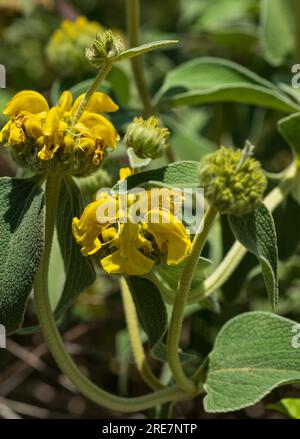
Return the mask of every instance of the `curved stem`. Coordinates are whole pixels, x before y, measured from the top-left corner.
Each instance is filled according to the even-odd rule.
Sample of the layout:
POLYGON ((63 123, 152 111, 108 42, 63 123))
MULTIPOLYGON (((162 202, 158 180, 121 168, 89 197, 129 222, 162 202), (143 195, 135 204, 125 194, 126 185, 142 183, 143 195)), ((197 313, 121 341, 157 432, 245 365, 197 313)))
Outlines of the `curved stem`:
POLYGON ((81 116, 89 101, 94 92, 96 91, 101 82, 105 79, 112 67, 112 62, 108 60, 107 60, 102 69, 98 72, 94 81, 87 92, 86 93, 80 103, 75 113, 74 118, 72 123, 73 127, 77 123, 81 116))
POLYGON ((170 401, 184 399, 188 396, 175 386, 160 390, 148 395, 132 398, 125 398, 114 395, 98 387, 82 374, 66 350, 52 314, 48 293, 48 269, 57 210, 61 177, 53 175, 48 177, 46 189, 46 218, 45 223, 46 227, 45 244, 42 260, 37 275, 34 288, 36 309, 44 337, 51 352, 60 368, 65 375, 76 387, 85 396, 96 403, 109 409, 124 412, 134 412, 147 409, 170 401))
POLYGON ((122 277, 120 281, 122 295, 126 321, 131 344, 132 351, 136 366, 141 376, 151 389, 156 390, 162 389, 164 387, 155 376, 152 371, 148 363, 145 355, 141 338, 140 334, 140 330, 135 306, 129 289, 126 280, 122 277))
MULTIPOLYGON (((138 91, 139 95, 144 107, 145 116, 150 116, 153 112, 152 104, 151 103, 151 99, 146 83, 141 62, 140 57, 136 57, 131 59, 131 64, 133 73, 138 91)), ((140 24, 140 9, 139 0, 127 0, 127 23, 129 43, 130 47, 135 47, 140 45, 140 34, 139 30, 140 24)))
POLYGON ((200 227, 199 233, 195 235, 190 253, 186 260, 178 286, 177 292, 174 303, 168 336, 167 345, 167 349, 169 365, 175 379, 179 387, 190 393, 197 392, 197 386, 192 380, 187 377, 180 362, 178 351, 182 324, 184 317, 184 311, 191 284, 198 262, 202 250, 207 238, 210 229, 217 214, 217 212, 214 208, 210 206, 205 215, 204 220, 200 227))

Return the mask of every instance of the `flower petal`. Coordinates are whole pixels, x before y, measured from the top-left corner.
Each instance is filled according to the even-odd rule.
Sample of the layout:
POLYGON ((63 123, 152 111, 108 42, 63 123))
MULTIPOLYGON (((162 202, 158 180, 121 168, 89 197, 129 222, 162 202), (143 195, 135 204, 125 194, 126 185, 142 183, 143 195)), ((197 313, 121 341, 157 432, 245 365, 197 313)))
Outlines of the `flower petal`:
POLYGON ((101 263, 104 270, 110 273, 126 273, 130 275, 143 275, 149 272, 152 268, 154 264, 154 261, 147 257, 136 247, 141 244, 139 237, 140 226, 136 223, 129 222, 122 224, 119 234, 118 250, 112 254, 102 259, 101 263))
POLYGON ((105 145, 114 148, 116 145, 119 139, 118 133, 116 131, 112 123, 107 119, 104 116, 86 111, 85 110, 82 116, 81 116, 79 124, 76 125, 76 129, 80 130, 83 132, 85 131, 84 127, 88 127, 90 129, 90 133, 96 137, 101 138, 104 140, 105 145))
POLYGON ((132 174, 132 171, 130 167, 124 167, 119 170, 119 180, 124 180, 132 174))
POLYGON ((11 125, 9 133, 9 137, 8 141, 10 145, 17 145, 21 144, 25 142, 25 135, 23 130, 19 124, 15 122, 11 124, 11 125))
POLYGON ((27 136, 33 139, 37 139, 39 137, 43 134, 42 125, 40 118, 36 117, 30 117, 24 121, 24 126, 27 136))
POLYGON ((64 91, 61 95, 59 101, 59 106, 62 112, 70 111, 72 106, 73 101, 73 97, 71 92, 69 91, 64 91))
POLYGON ((98 125, 91 129, 93 135, 98 139, 103 140, 104 145, 113 148, 115 148, 118 142, 119 138, 119 136, 113 126, 109 127, 104 125, 98 125))
POLYGON ((55 133, 59 128, 60 121, 57 107, 52 107, 47 114, 46 117, 43 130, 45 136, 51 136, 55 134, 55 133))
POLYGON ((167 249, 167 265, 176 265, 182 262, 186 258, 191 246, 191 242, 188 234, 183 224, 171 213, 166 211, 153 209, 146 214, 144 221, 144 227, 153 235, 160 250, 163 251, 165 245, 167 249), (153 218, 160 220, 156 222, 153 222, 153 218))
POLYGON ((48 104, 46 100, 40 93, 30 90, 25 90, 16 94, 9 102, 3 111, 3 115, 4 114, 8 116, 13 116, 23 111, 27 111, 31 113, 38 113, 49 110, 48 104))
POLYGON ((119 250, 104 258, 101 261, 101 265, 105 271, 111 274, 117 274, 126 273, 129 275, 144 275, 152 269, 154 262, 145 256, 141 252, 134 250, 132 254, 132 258, 125 258, 121 256, 121 252, 119 250))
MULTIPOLYGON (((113 112, 117 111, 119 109, 118 105, 114 103, 112 99, 109 96, 104 93, 100 92, 95 92, 90 99, 85 109, 86 111, 95 112, 93 113, 113 112)), ((85 95, 86 94, 81 94, 75 101, 73 106, 72 109, 72 113, 74 114, 85 95)))
POLYGON ((103 192, 100 198, 86 206, 80 218, 74 218, 72 224, 72 232, 78 244, 81 245, 81 251, 84 256, 92 255, 98 251, 101 247, 101 243, 99 237, 102 231, 106 228, 110 226, 109 218, 103 216, 102 214, 105 210, 105 206, 109 206, 114 198, 103 192))

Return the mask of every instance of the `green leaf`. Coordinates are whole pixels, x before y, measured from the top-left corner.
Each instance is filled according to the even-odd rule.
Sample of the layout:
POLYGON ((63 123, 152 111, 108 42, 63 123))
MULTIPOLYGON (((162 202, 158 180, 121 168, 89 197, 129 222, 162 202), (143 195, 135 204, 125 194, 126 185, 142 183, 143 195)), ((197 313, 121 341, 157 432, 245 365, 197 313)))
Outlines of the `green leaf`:
POLYGON ((185 160, 193 160, 198 161, 206 154, 210 153, 215 149, 214 144, 204 137, 199 134, 208 122, 208 115, 206 112, 193 108, 188 108, 186 112, 180 111, 180 118, 176 117, 177 118, 164 115, 163 119, 167 127, 170 128, 171 134, 170 142, 172 150, 175 154, 178 161, 185 160))
MULTIPOLYGON (((151 353, 153 357, 165 363, 167 360, 167 351, 166 346, 163 340, 167 330, 167 322, 168 320, 166 307, 159 290, 150 280, 137 276, 129 276, 127 279, 128 285, 134 301, 141 324, 148 338, 151 353)), ((180 359, 187 367, 199 359, 194 355, 179 352, 180 359)))
POLYGON ((127 105, 129 101, 130 97, 130 80, 128 76, 124 70, 119 66, 114 65, 107 79, 107 80, 111 86, 111 88, 116 95, 118 99, 120 104, 127 105))
POLYGON ((261 0, 261 22, 260 37, 265 59, 273 66, 277 66, 283 64, 287 57, 293 53, 295 42, 295 20, 294 18, 295 0, 261 0))
MULTIPOLYGON (((69 89, 69 90, 72 94, 73 98, 75 99, 82 94, 87 92, 93 83, 94 82, 94 78, 90 78, 92 79, 87 79, 80 82, 70 88, 69 89)), ((109 94, 111 90, 111 88, 109 83, 105 81, 106 82, 102 82, 97 88, 96 91, 100 91, 109 94)))
POLYGON ((203 57, 189 61, 172 70, 166 75, 164 83, 156 98, 158 106, 196 105, 214 102, 234 102, 257 105, 264 107, 277 109, 288 113, 299 111, 299 107, 270 82, 266 80, 247 69, 233 62, 218 58, 203 57))
POLYGON ((276 306, 278 299, 278 257, 276 233, 273 219, 271 214, 264 204, 260 204, 253 212, 239 217, 230 215, 228 218, 231 229, 237 240, 238 240, 252 253, 257 257, 260 263, 266 287, 273 307, 276 306))
POLYGON ((295 254, 300 243, 300 230, 299 226, 300 222, 300 208, 299 201, 297 202, 293 196, 289 194, 285 198, 284 202, 279 205, 273 214, 277 236, 279 259, 282 260, 288 260, 291 256, 295 254))
POLYGON ((300 382, 300 357, 292 344, 294 334, 295 322, 268 312, 251 312, 237 316, 224 325, 217 337, 213 350, 209 356, 209 362, 205 388, 207 395, 204 400, 204 407, 207 412, 226 412, 238 410, 256 403, 278 386, 294 382, 300 382))
POLYGON ((228 29, 233 28, 235 29, 238 24, 245 22, 245 18, 249 15, 249 10, 254 7, 255 0, 244 0, 241 2, 234 0, 222 0, 222 2, 218 1, 209 2, 202 14, 200 16, 196 23, 197 29, 208 32, 219 29, 228 28, 228 29))
MULTIPOLYGON (((300 161, 300 112, 295 114, 291 115, 282 119, 278 121, 278 131, 286 141, 291 147, 294 155, 295 160, 300 161)), ((298 175, 296 176, 294 188, 292 189, 291 194, 296 201, 300 204, 300 176, 298 171, 298 175)))
POLYGON ((17 330, 22 324, 28 298, 33 286, 34 279, 39 266, 44 244, 44 191, 31 179, 14 179, 5 177, 0 180, 0 251, 1 255, 0 264, 0 323, 5 326, 8 334, 17 330))
MULTIPOLYGON (((177 162, 161 168, 146 171, 136 174, 131 175, 126 179, 127 183, 127 189, 129 190, 137 186, 145 185, 150 186, 156 183, 161 183, 161 185, 165 186, 181 188, 188 187, 190 188, 199 186, 198 171, 199 162, 193 161, 185 161, 181 162, 177 162)), ((114 188, 117 189, 118 185, 114 188)))
POLYGON ((286 117, 278 121, 278 131, 286 141, 291 147, 296 157, 300 159, 300 113, 297 113, 286 117))
POLYGON ((148 52, 160 49, 163 49, 171 45, 177 44, 179 40, 162 40, 160 41, 152 42, 136 47, 129 49, 121 53, 116 59, 116 61, 120 61, 126 59, 132 58, 138 56, 139 56, 148 52))
MULTIPOLYGON (((119 66, 113 66, 108 78, 97 87, 97 91, 100 91, 110 95, 115 95, 120 103, 125 106, 128 103, 130 95, 129 83, 129 79, 127 75, 123 69, 119 66)), ((56 84, 54 85, 52 93, 52 99, 54 103, 57 103, 62 92, 64 87, 70 90, 75 100, 80 94, 86 93, 94 81, 94 78, 90 78, 82 81, 70 87, 68 83, 56 84)))
POLYGON ((298 398, 286 398, 281 400, 276 403, 267 405, 266 408, 273 410, 276 410, 288 416, 293 419, 300 419, 300 399, 298 398))
MULTIPOLYGON (((160 290, 165 301, 170 304, 173 304, 174 302, 179 280, 181 276, 184 264, 179 264, 181 265, 173 266, 164 265, 157 267, 153 268, 148 277, 160 290)), ((192 282, 191 289, 189 296, 193 296, 193 290, 198 288, 201 284, 206 278, 206 270, 211 266, 212 262, 206 258, 200 257, 197 266, 195 275, 192 282)), ((198 301, 198 299, 195 301, 188 299, 188 304, 190 304, 198 301)))
POLYGON ((136 276, 128 276, 128 283, 137 311, 142 326, 147 335, 151 351, 154 356, 163 361, 166 359, 165 351, 165 347, 162 342, 162 341, 167 329, 167 311, 159 290, 150 280, 136 276))
POLYGON ((55 311, 56 316, 60 315, 72 304, 79 294, 93 284, 96 278, 95 272, 92 263, 90 259, 82 256, 80 249, 73 236, 71 227, 73 217, 79 217, 82 213, 83 209, 80 192, 73 180, 69 179, 68 181, 64 181, 62 184, 57 215, 57 233, 62 255, 64 261, 66 276, 65 285, 62 294, 55 311))
MULTIPOLYGON (((61 95, 64 90, 68 90, 72 93, 74 101, 79 95, 87 92, 90 87, 94 81, 94 78, 90 78, 82 81, 74 85, 67 79, 59 81, 60 80, 54 81, 54 82, 50 91, 50 98, 53 105, 57 105, 59 101, 61 95)), ((107 94, 110 94, 112 86, 106 80, 97 87, 97 91, 101 91, 107 94)))

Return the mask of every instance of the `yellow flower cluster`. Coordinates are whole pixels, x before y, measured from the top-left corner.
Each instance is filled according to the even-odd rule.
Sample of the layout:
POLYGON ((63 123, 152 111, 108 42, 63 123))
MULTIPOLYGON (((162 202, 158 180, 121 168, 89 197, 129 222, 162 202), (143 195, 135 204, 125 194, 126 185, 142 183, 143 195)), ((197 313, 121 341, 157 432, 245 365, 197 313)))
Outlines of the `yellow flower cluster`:
MULTIPOLYGON (((190 249, 191 243, 189 234, 182 223, 174 214, 171 209, 166 209, 161 205, 152 208, 149 202, 150 196, 150 191, 146 191, 147 201, 146 208, 142 213, 142 219, 138 221, 133 220, 131 213, 132 204, 130 200, 130 195, 126 196, 126 211, 122 204, 121 196, 113 196, 104 192, 98 193, 98 199, 87 206, 84 210, 80 219, 74 217, 72 226, 73 234, 77 242, 81 247, 81 251, 84 256, 95 255, 106 272, 113 274, 144 275, 148 273, 154 265, 161 263, 172 265, 180 264, 186 257, 190 249)), ((170 198, 173 195, 170 190, 170 198)))
POLYGON ((46 54, 51 67, 61 75, 64 75, 82 72, 91 70, 91 67, 84 57, 85 49, 89 46, 97 33, 103 31, 103 27, 98 22, 90 21, 85 16, 80 16, 74 21, 66 20, 62 21, 60 27, 54 31, 46 48, 46 54))
POLYGON ((106 147, 114 148, 119 138, 114 126, 100 113, 107 112, 114 112, 119 108, 106 94, 95 91, 78 121, 74 124, 74 115, 84 96, 80 95, 73 104, 72 94, 68 91, 62 93, 58 105, 50 108, 44 97, 36 91, 26 90, 15 94, 2 113, 11 118, 0 132, 0 142, 6 142, 7 145, 12 147, 14 157, 24 165, 35 171, 57 170, 61 169, 75 175, 83 175, 89 173, 101 164, 106 147))

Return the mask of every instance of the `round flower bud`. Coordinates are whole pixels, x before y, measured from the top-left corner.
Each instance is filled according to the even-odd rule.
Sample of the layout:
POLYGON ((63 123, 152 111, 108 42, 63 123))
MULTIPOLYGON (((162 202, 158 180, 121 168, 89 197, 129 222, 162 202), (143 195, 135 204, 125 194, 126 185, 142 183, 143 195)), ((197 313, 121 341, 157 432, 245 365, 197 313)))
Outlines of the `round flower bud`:
POLYGON ((160 120, 156 116, 152 116, 145 121, 142 117, 135 117, 132 123, 130 123, 127 129, 124 141, 127 147, 132 148, 137 156, 141 158, 149 158, 154 159, 161 156, 168 147, 168 142, 170 131, 166 128, 161 126, 160 120))
POLYGON ((110 29, 106 31, 98 33, 89 48, 87 48, 85 53, 86 57, 91 64, 98 69, 102 68, 103 64, 109 59, 113 59, 122 53, 125 49, 124 43, 120 37, 112 32, 110 29))
POLYGON ((200 163, 198 171, 200 184, 204 189, 204 194, 209 203, 217 209, 222 214, 230 214, 238 216, 246 214, 254 210, 262 200, 264 192, 267 186, 267 181, 259 162, 248 155, 246 151, 241 149, 235 150, 222 146, 220 149, 213 153, 204 156, 200 163))

